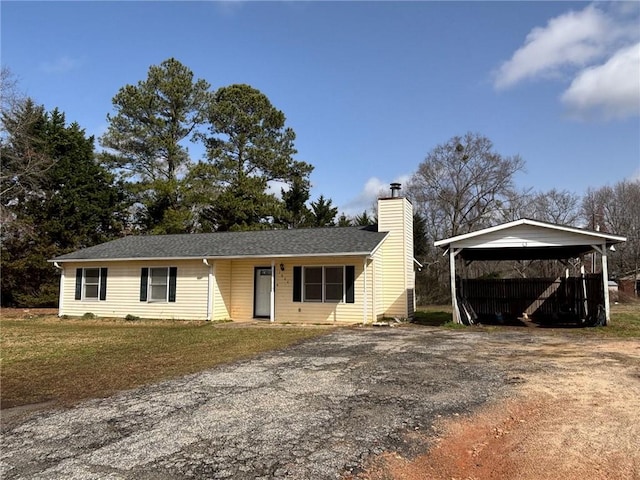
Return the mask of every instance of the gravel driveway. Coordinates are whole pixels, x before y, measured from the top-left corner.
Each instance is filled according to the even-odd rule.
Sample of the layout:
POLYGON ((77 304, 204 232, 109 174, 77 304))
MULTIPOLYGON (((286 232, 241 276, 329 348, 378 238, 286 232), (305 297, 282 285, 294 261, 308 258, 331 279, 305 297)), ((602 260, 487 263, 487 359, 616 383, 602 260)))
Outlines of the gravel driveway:
MULTIPOLYGON (((483 345, 488 335, 484 333, 409 327, 371 329, 340 329, 330 334, 290 348, 182 378, 121 393, 112 397, 85 402, 71 409, 42 412, 5 428, 1 443, 1 479, 139 479, 226 478, 239 479, 278 478, 301 479, 336 479, 350 472, 357 472, 369 455, 394 450, 410 456, 412 451, 425 450, 425 435, 413 434, 428 432, 437 418, 466 412, 492 398, 500 397, 510 383, 519 382, 516 372, 507 370, 503 362, 493 362, 483 345)), ((501 334, 507 342, 532 342, 530 336, 513 332, 501 334)))

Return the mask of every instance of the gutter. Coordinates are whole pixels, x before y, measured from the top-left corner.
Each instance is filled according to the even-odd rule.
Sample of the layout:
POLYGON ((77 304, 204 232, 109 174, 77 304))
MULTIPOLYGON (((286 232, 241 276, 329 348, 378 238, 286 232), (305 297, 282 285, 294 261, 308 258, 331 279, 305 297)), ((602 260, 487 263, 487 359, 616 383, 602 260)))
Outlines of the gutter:
MULTIPOLYGON (((276 260, 280 258, 297 258, 342 257, 353 257, 370 256, 377 250, 380 245, 377 245, 373 251, 325 253, 317 254, 279 254, 257 255, 246 255, 216 256, 212 258, 217 259, 224 260, 245 259, 272 259, 276 260)), ((48 263, 63 263, 101 262, 152 261, 167 260, 172 261, 197 260, 203 258, 200 256, 193 256, 185 257, 173 256, 171 257, 139 257, 117 258, 98 258, 94 257, 86 258, 56 258, 47 260, 48 263)))

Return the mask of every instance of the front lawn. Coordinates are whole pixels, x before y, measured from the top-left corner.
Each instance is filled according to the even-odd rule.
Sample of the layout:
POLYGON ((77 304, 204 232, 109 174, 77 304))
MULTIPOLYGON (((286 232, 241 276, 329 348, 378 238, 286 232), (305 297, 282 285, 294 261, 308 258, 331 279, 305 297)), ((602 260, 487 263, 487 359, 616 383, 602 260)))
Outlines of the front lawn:
POLYGON ((235 326, 219 326, 205 322, 97 320, 65 320, 50 316, 36 318, 0 319, 0 362, 1 408, 51 401, 68 404, 82 399, 107 396, 117 391, 200 371, 222 363, 244 359, 269 350, 277 349, 327 333, 328 328, 267 325, 263 327, 235 326))

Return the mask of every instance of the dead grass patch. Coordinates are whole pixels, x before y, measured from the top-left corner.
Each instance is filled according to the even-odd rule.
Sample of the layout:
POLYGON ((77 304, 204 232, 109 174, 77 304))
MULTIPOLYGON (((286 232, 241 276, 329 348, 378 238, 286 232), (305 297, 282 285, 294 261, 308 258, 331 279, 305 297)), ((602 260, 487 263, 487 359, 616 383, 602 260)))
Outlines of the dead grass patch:
POLYGON ((219 328, 209 322, 152 321, 128 322, 121 320, 62 320, 55 317, 39 317, 28 319, 5 319, 4 314, 0 324, 0 382, 2 387, 0 401, 1 408, 53 401, 68 404, 82 399, 107 396, 117 391, 200 371, 219 364, 247 358, 269 350, 278 349, 326 333, 330 329, 297 327, 279 328, 219 328))

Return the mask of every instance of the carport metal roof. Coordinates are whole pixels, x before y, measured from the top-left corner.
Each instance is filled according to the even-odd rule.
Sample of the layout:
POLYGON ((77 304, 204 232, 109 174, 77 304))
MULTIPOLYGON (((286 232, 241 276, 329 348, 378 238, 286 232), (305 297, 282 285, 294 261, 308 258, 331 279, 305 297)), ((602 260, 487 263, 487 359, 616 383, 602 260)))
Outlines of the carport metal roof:
POLYGON ((579 257, 594 250, 601 255, 606 315, 607 323, 610 317, 607 281, 608 281, 607 252, 613 245, 626 241, 626 237, 527 219, 521 219, 481 230, 437 241, 433 244, 448 250, 450 258, 452 303, 454 308, 454 320, 460 321, 455 292, 455 258, 459 257, 468 261, 481 260, 521 260, 544 259, 567 259, 579 257))

